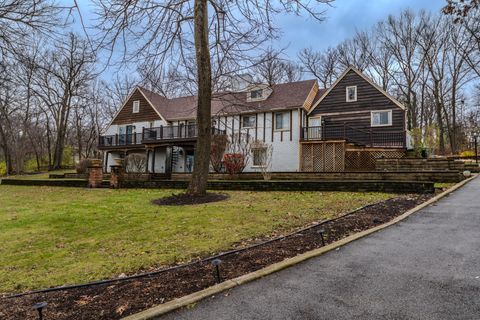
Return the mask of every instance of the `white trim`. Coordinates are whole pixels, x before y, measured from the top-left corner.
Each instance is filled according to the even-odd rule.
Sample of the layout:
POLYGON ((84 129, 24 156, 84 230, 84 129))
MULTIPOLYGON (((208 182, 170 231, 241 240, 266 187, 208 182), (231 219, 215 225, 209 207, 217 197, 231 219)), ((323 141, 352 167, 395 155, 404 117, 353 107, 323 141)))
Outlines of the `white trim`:
POLYGON ((385 110, 371 110, 370 114, 371 120, 371 127, 382 127, 391 126, 393 125, 392 120, 393 115, 393 111, 392 109, 389 109, 385 110), (373 124, 373 114, 376 113, 381 113, 384 112, 388 112, 388 124, 373 124))
POLYGON ((351 66, 345 70, 333 84, 330 88, 327 89, 320 98, 315 104, 308 112, 307 115, 308 115, 314 110, 341 80, 345 77, 348 72, 352 70, 353 71, 359 75, 370 84, 373 86, 389 99, 400 108, 405 111, 407 109, 397 100, 373 82, 361 72, 359 71, 355 68, 351 66))
POLYGON ((310 122, 311 119, 319 119, 320 121, 320 125, 318 126, 321 126, 322 119, 322 115, 316 115, 312 117, 308 117, 307 120, 307 126, 310 127, 311 127, 310 122))
POLYGON ((356 102, 357 100, 357 87, 356 85, 354 86, 347 86, 346 89, 346 102, 356 102), (350 100, 349 97, 349 89, 353 89, 352 88, 354 89, 354 98, 350 100))
POLYGON ((132 113, 139 113, 140 111, 140 100, 136 100, 134 101, 133 102, 132 109, 132 113))

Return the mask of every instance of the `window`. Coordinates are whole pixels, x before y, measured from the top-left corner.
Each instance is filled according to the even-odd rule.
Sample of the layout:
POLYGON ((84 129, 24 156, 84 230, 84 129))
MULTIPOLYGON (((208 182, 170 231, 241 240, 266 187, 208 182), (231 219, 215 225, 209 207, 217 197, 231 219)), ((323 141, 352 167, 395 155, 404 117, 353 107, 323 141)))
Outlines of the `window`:
POLYGON ((254 90, 250 92, 250 98, 253 99, 258 99, 262 98, 263 94, 263 89, 256 89, 258 90, 254 90))
POLYGON ((254 128, 255 126, 256 120, 255 116, 251 115, 247 115, 249 116, 243 116, 242 119, 242 128, 254 128))
POLYGON ((266 163, 266 148, 254 148, 256 149, 252 149, 253 157, 253 166, 264 166, 266 163))
POLYGON ((140 107, 140 101, 136 100, 138 101, 134 101, 133 104, 133 113, 139 113, 140 107))
POLYGON ((383 111, 372 111, 371 114, 371 125, 372 127, 377 126, 391 126, 392 124, 392 111, 390 110, 387 110, 383 111))
POLYGON ((349 102, 353 102, 357 101, 357 86, 349 86, 347 87, 346 88, 346 101, 349 102))
POLYGON ((283 113, 275 113, 275 130, 288 130, 290 124, 289 113, 285 112, 281 112, 283 113))

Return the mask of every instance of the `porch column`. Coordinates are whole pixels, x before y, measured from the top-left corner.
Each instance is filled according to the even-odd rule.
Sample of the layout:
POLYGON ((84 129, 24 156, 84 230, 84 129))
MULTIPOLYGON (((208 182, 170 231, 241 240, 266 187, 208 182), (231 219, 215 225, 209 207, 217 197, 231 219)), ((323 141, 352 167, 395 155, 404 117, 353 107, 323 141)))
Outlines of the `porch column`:
POLYGON ((145 150, 146 158, 145 173, 149 174, 148 173, 149 161, 150 150, 148 149, 145 150))
POLYGON ((169 146, 167 148, 166 146, 165 168, 165 172, 168 176, 169 175, 171 174, 173 170, 172 169, 172 148, 173 147, 169 146))
POLYGON ((155 162, 156 152, 156 148, 153 148, 152 158, 151 173, 155 173, 155 162))
POLYGON ((108 167, 109 153, 111 152, 107 151, 105 152, 104 161, 104 172, 107 173, 108 167))

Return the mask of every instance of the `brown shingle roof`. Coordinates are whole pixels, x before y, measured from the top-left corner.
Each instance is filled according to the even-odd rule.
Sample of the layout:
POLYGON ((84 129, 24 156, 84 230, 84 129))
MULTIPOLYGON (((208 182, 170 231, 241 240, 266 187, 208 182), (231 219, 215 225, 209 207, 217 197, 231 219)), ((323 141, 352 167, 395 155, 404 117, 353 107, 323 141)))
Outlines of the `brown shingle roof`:
MULTIPOLYGON (((241 92, 233 93, 229 92, 223 93, 214 93, 212 100, 212 115, 220 115, 259 112, 287 109, 302 107, 316 80, 306 80, 302 81, 280 84, 272 86, 272 93, 266 100, 251 102, 247 102, 247 92, 241 92)), ((169 99, 143 88, 138 87, 141 91, 163 117, 169 121, 185 119, 196 119, 197 96, 189 96, 169 99)))

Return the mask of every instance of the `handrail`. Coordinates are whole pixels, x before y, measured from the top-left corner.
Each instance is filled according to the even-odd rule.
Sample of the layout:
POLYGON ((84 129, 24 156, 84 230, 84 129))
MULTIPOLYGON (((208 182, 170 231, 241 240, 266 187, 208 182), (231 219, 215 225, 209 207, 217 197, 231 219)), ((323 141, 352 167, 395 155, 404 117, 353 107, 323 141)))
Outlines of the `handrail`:
MULTIPOLYGON (((198 129, 196 124, 188 124, 186 125, 164 126, 149 128, 143 128, 142 132, 126 135, 109 135, 99 136, 99 141, 98 145, 101 147, 135 145, 152 142, 164 140, 187 139, 196 139, 198 136, 198 129)), ((226 130, 221 130, 212 127, 212 134, 225 134, 226 130)))
POLYGON ((137 145, 142 143, 142 134, 140 133, 134 133, 130 134, 123 134, 107 135, 99 136, 98 146, 118 146, 137 145))
POLYGON ((302 127, 301 134, 301 139, 305 141, 318 140, 322 141, 329 140, 342 140, 359 145, 374 147, 405 147, 405 131, 375 131, 375 128, 359 128, 345 124, 325 124, 322 126, 312 126, 302 127))

